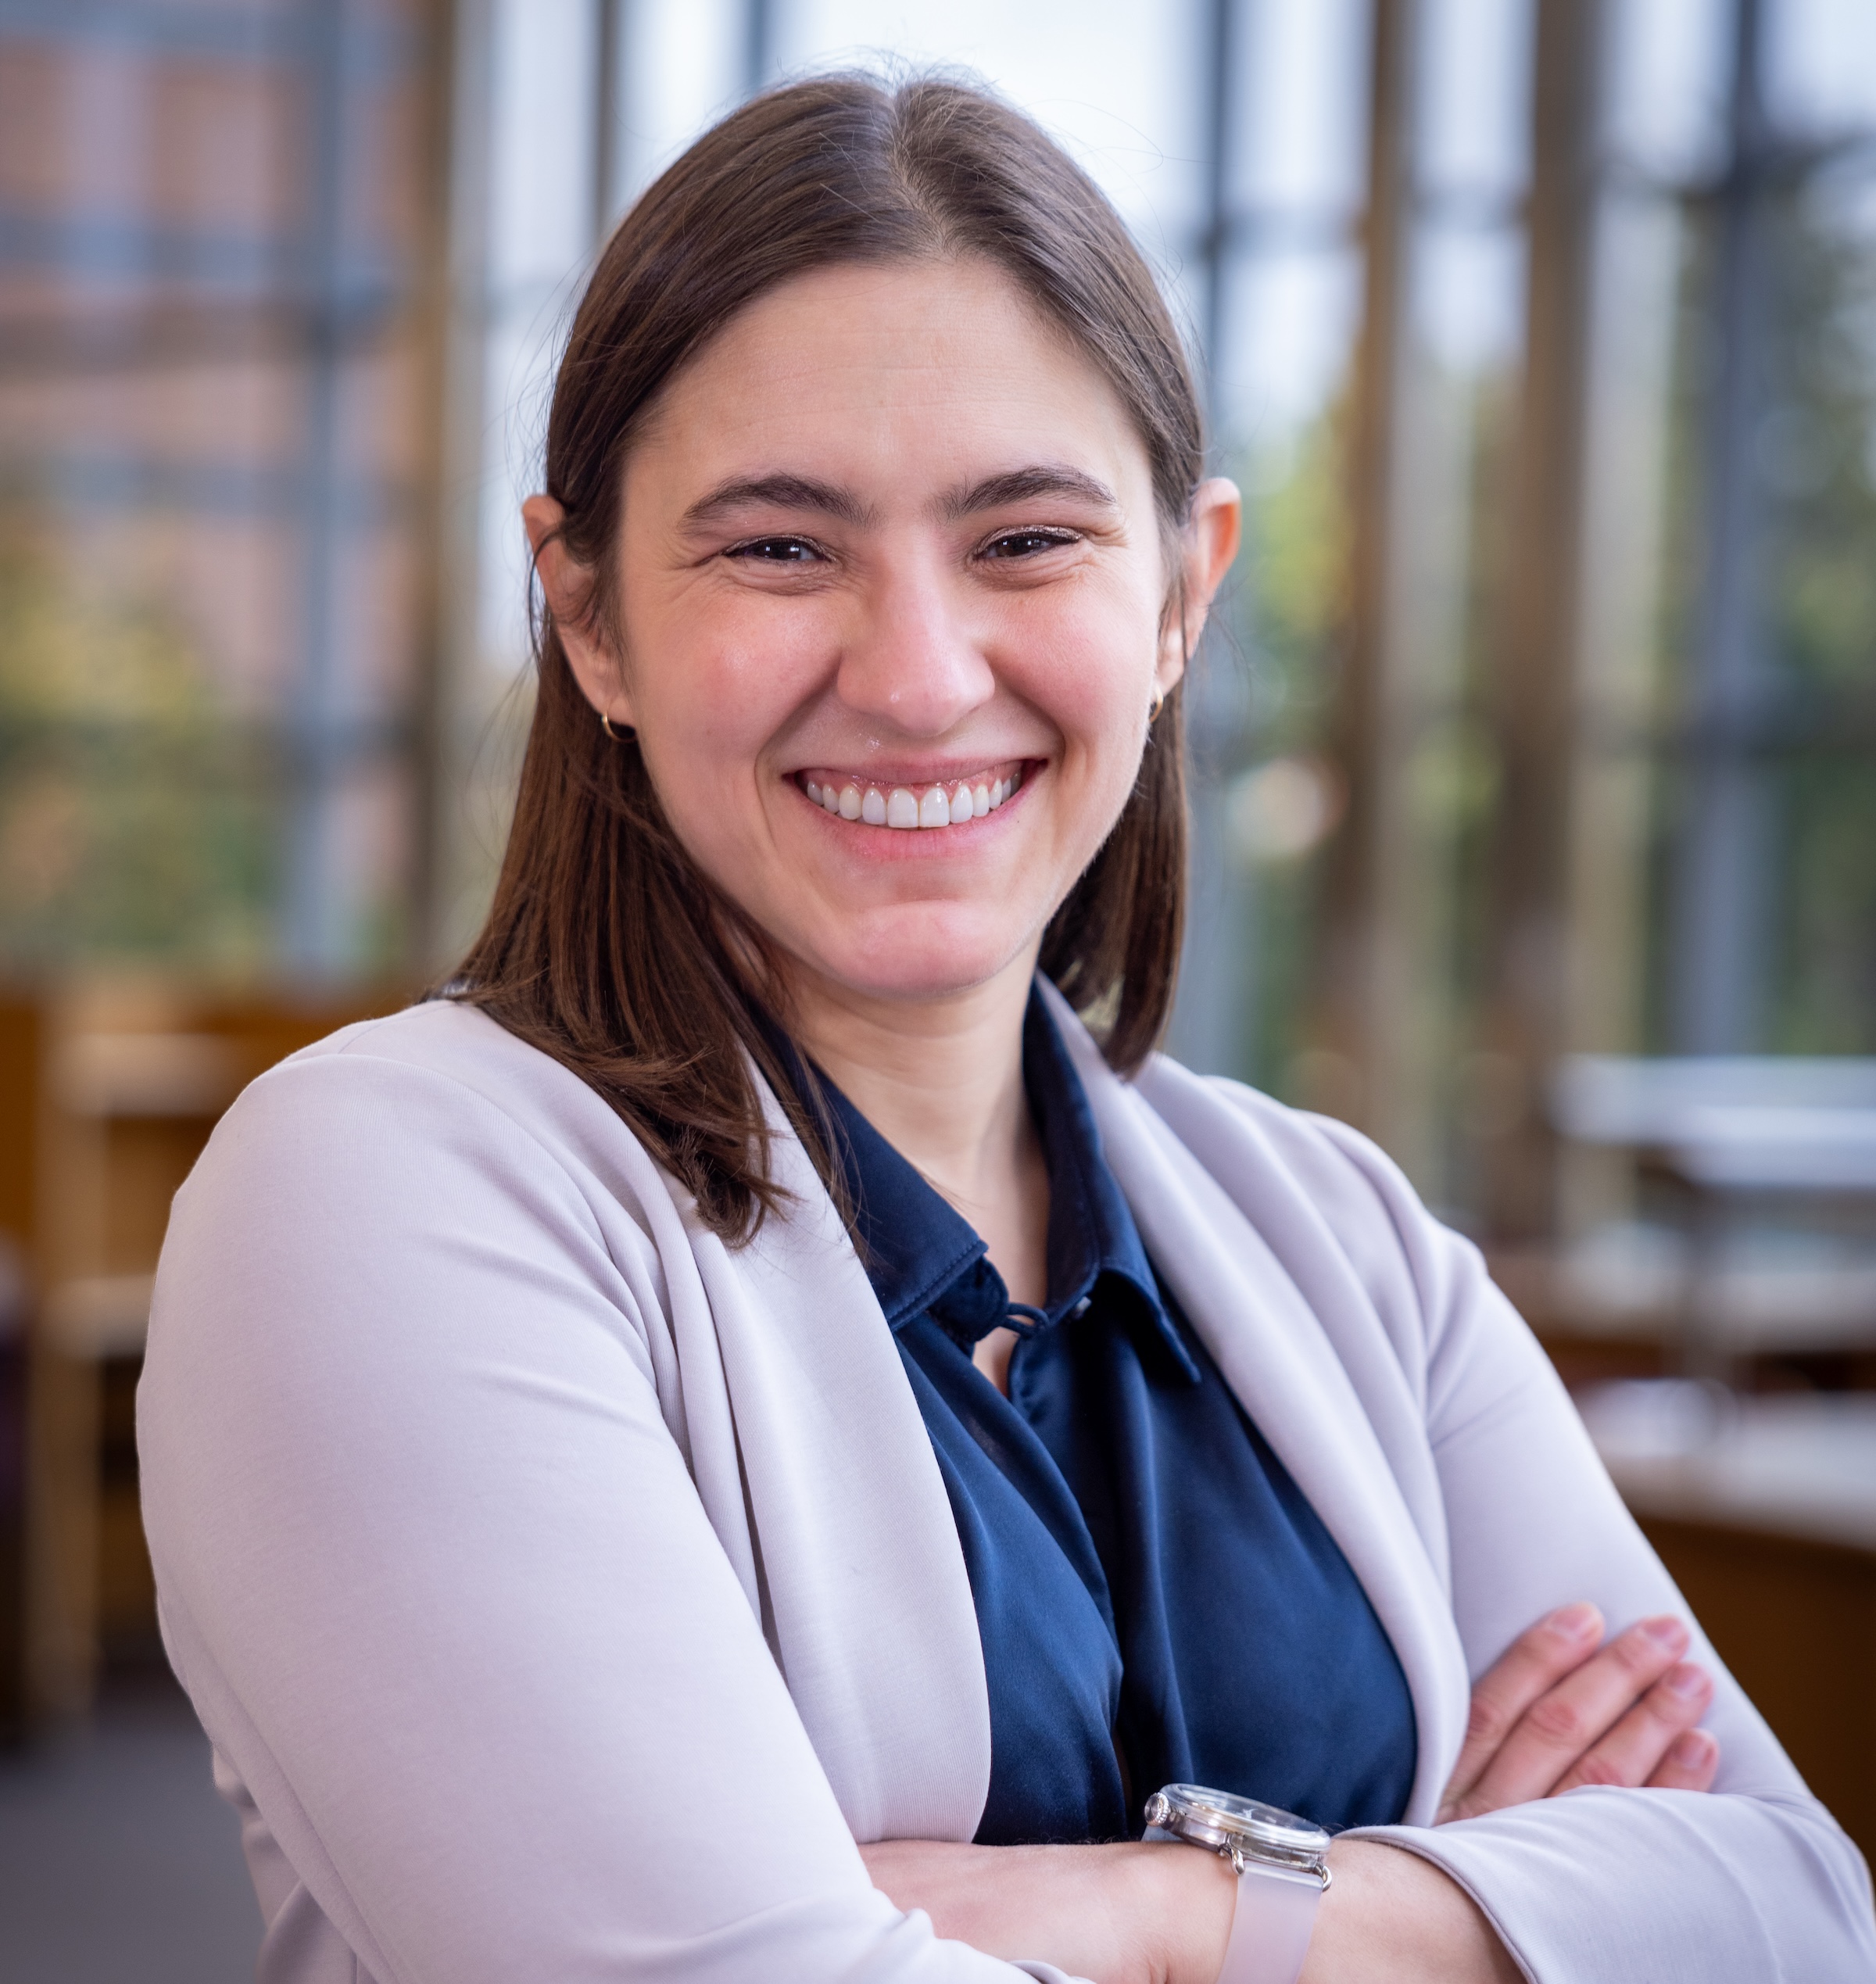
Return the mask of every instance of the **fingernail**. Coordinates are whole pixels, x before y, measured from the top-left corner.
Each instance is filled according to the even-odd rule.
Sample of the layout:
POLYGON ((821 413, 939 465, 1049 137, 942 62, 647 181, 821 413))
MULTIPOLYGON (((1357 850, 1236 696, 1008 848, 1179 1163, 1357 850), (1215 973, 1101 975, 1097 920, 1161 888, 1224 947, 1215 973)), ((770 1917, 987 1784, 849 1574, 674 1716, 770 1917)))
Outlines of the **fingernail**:
POLYGON ((1677 1649, 1686 1645, 1689 1638, 1688 1629, 1681 1621, 1671 1616, 1663 1616, 1641 1622, 1641 1631, 1659 1646, 1677 1649))
POLYGON ((1702 1769, 1710 1761, 1717 1746, 1713 1738, 1702 1730, 1690 1730, 1681 1734, 1670 1746, 1669 1754, 1673 1763, 1678 1767, 1691 1771, 1702 1769))
POLYGON ((1585 1601, 1575 1603, 1555 1611, 1545 1621, 1545 1628, 1563 1639, 1575 1641, 1586 1638, 1600 1624, 1600 1615, 1595 1606, 1585 1601))
POLYGON ((1706 1692, 1710 1686, 1708 1678, 1702 1669, 1693 1664, 1682 1664, 1670 1670, 1663 1678, 1663 1684, 1670 1692, 1680 1699, 1691 1700, 1706 1692))

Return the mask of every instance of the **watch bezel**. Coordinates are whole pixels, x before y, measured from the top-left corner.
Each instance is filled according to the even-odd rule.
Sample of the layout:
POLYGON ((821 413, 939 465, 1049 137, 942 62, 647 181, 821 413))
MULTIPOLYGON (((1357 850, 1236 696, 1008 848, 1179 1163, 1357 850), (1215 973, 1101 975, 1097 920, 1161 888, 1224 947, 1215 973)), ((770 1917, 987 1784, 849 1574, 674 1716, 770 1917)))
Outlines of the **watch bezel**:
POLYGON ((1235 1851, 1249 1860, 1321 1875, 1332 1835, 1311 1821, 1256 1800, 1195 1785, 1166 1785, 1147 1800, 1144 1815, 1148 1825, 1229 1857, 1235 1851))

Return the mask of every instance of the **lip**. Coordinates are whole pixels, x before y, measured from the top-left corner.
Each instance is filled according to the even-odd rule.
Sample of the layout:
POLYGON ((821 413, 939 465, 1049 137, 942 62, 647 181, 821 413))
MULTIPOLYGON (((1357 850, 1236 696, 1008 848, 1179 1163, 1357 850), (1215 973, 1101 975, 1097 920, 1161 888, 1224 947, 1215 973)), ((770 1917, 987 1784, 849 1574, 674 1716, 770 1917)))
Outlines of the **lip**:
POLYGON ((1016 754, 995 758, 976 757, 919 761, 905 761, 869 765, 863 768, 818 763, 802 764, 784 775, 794 782, 811 777, 854 782, 863 789, 870 785, 885 790, 896 786, 922 790, 934 784, 952 786, 961 779, 1027 772, 1046 761, 1039 757, 1016 754))

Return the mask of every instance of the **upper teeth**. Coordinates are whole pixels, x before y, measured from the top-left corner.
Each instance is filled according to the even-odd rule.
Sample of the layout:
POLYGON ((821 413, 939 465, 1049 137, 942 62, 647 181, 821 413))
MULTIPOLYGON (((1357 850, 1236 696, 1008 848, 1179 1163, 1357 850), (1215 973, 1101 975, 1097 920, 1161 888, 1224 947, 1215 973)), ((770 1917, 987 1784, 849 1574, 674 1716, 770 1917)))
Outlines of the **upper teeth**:
POLYGON ((803 780, 807 797, 828 811, 847 820, 902 829, 947 826, 983 816, 1001 805, 1021 784, 1020 770, 993 780, 986 775, 915 788, 901 785, 888 787, 855 780, 822 782, 809 775, 803 780))

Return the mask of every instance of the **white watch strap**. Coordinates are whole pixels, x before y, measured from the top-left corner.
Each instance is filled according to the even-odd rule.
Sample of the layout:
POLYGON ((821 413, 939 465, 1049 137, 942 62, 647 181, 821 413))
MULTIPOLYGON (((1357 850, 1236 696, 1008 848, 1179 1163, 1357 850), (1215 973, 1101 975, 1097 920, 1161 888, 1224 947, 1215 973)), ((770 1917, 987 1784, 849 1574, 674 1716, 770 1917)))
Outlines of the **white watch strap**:
POLYGON ((1250 1863, 1239 1876, 1232 1932, 1218 1984, 1296 1984, 1304 1964, 1323 1889, 1318 1877, 1250 1863))

